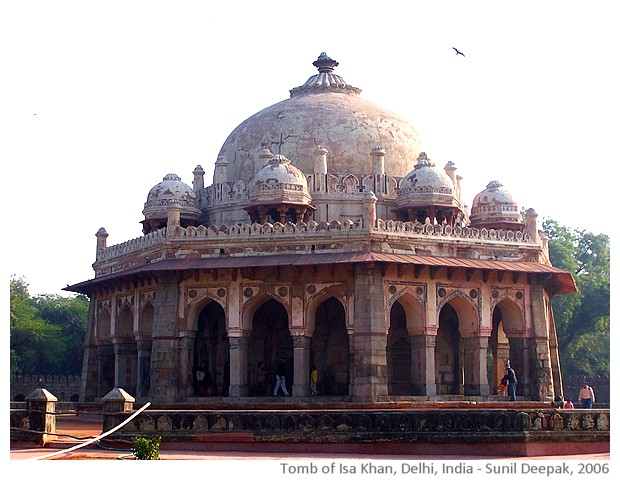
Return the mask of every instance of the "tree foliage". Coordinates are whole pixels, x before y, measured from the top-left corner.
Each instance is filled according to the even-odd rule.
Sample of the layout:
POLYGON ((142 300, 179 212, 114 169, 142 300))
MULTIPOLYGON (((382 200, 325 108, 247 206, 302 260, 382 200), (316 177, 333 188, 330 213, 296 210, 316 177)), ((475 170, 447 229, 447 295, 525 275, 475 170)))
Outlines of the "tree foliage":
POLYGON ((564 226, 553 220, 548 219, 543 222, 543 230, 549 239, 549 254, 553 265, 571 272, 574 276, 578 290, 577 294, 556 296, 552 301, 556 323, 563 373, 579 375, 609 374, 610 368, 610 241, 608 236, 603 234, 594 234, 581 229, 574 230, 564 226))
POLYGON ((12 277, 10 283, 10 361, 11 375, 22 374, 54 374, 75 375, 81 373, 83 344, 88 318, 88 298, 81 295, 67 298, 56 295, 46 295, 31 297, 28 291, 28 284, 24 279, 12 277))

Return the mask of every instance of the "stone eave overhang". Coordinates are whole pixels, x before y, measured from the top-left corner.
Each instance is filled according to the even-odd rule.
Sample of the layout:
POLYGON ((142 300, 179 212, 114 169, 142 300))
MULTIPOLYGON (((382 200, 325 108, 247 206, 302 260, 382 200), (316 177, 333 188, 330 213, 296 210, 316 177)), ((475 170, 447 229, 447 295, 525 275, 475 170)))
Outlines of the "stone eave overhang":
POLYGON ((225 255, 204 257, 188 256, 184 258, 165 259, 156 262, 133 266, 67 287, 62 290, 87 294, 108 283, 113 284, 127 279, 131 280, 163 272, 251 268, 290 267, 307 267, 323 265, 373 263, 385 266, 392 264, 413 266, 418 274, 427 266, 432 272, 444 267, 450 270, 463 269, 470 273, 479 270, 483 272, 483 278, 487 278, 491 271, 528 275, 528 281, 541 283, 551 295, 575 293, 577 289, 573 276, 568 272, 549 265, 533 262, 480 260, 400 253, 366 252, 334 252, 288 253, 230 256, 225 255))

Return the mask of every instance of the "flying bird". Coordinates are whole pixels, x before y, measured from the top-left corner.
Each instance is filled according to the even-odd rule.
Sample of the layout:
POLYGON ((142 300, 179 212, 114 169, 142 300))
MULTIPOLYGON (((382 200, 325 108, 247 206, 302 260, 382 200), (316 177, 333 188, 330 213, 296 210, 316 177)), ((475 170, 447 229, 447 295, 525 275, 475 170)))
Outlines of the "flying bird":
POLYGON ((459 55, 466 56, 456 48, 455 47, 451 47, 455 50, 456 54, 457 55, 459 55))

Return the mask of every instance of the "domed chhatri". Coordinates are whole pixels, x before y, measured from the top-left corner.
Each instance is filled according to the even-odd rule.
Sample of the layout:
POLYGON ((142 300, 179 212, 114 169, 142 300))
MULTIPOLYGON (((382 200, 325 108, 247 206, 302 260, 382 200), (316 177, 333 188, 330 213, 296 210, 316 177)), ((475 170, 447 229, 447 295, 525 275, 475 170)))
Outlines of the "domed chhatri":
POLYGON ((198 195, 191 187, 182 182, 180 177, 175 174, 171 173, 165 176, 162 181, 153 187, 149 191, 143 212, 145 218, 142 222, 143 226, 143 233, 147 234, 150 232, 166 226, 169 205, 175 203, 181 207, 181 226, 198 225, 202 211, 198 207, 198 195))
MULTIPOLYGON (((66 289, 88 295, 91 301, 80 402, 98 402, 113 388, 121 388, 140 401, 169 405, 256 407, 256 396, 271 394, 275 384, 255 379, 280 364, 297 404, 311 395, 307 374, 312 364, 319 370, 319 393, 334 401, 369 404, 398 401, 499 401, 497 389, 508 359, 520 376, 516 394, 523 400, 550 401, 562 388, 551 298, 576 291, 572 274, 551 266, 545 237, 538 232, 535 210, 527 210, 522 224, 517 205, 499 182, 492 182, 474 200, 470 219, 453 159, 440 166, 422 150, 417 133, 405 119, 359 97, 361 92, 335 73, 338 63, 323 52, 314 63, 319 72, 290 92, 292 96, 247 118, 226 139, 214 164, 213 182, 205 186, 205 171, 199 164, 193 171, 192 187, 171 173, 149 191, 144 208, 143 237, 107 247, 107 230, 98 231, 94 278, 66 289)), ((322 404, 320 396, 313 398, 313 406, 322 404)))
POLYGON ((501 229, 522 231, 524 226, 517 202, 513 199, 511 195, 499 181, 492 181, 487 185, 486 189, 475 196, 472 204, 470 220, 472 227, 492 229, 501 229))
POLYGON ((465 207, 459 199, 460 187, 454 173, 455 167, 443 170, 438 168, 423 151, 419 156, 414 169, 401 180, 396 201, 397 206, 395 210, 403 221, 416 221, 421 223, 444 224, 454 225, 458 217, 462 218, 465 213, 465 207))
MULTIPOLYGON (((308 186, 305 175, 297 168, 292 165, 290 160, 283 155, 273 155, 271 159, 258 173, 254 178, 251 184, 249 198, 250 206, 246 208, 252 221, 262 223, 279 221, 284 224, 288 218, 293 219, 295 223, 305 220, 308 210, 315 210, 310 204, 312 199, 308 191, 308 186)), ((271 152, 263 150, 264 155, 271 152)))

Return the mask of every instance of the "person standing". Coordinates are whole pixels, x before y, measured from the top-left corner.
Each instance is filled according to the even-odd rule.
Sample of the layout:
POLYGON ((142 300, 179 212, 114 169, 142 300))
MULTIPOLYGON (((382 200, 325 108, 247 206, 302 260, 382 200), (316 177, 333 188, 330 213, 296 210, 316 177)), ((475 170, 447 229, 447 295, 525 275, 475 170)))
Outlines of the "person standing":
POLYGON ((318 394, 317 383, 318 385, 318 371, 316 366, 312 364, 310 375, 310 379, 311 395, 313 396, 317 396, 318 394))
POLYGON ((591 409, 595 400, 594 392, 591 386, 590 386, 584 381, 579 392, 578 402, 579 400, 582 404, 582 408, 587 409, 591 409))
POLYGON ((267 373, 264 367, 264 361, 259 361, 257 365, 256 376, 256 395, 264 395, 266 387, 265 381, 266 383, 266 377, 267 373))
POLYGON ((280 388, 281 388, 285 396, 289 396, 289 393, 286 387, 285 368, 283 362, 279 360, 276 367, 275 378, 276 376, 276 382, 273 394, 276 397, 280 388))
POLYGON ((506 373, 505 378, 507 382, 507 386, 509 401, 516 401, 516 386, 518 382, 515 371, 511 366, 509 361, 506 365, 506 373))

